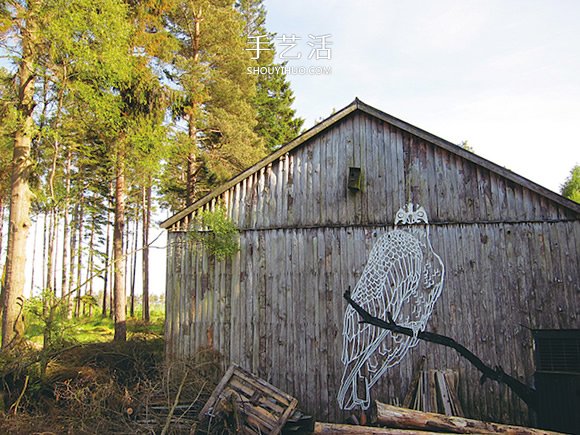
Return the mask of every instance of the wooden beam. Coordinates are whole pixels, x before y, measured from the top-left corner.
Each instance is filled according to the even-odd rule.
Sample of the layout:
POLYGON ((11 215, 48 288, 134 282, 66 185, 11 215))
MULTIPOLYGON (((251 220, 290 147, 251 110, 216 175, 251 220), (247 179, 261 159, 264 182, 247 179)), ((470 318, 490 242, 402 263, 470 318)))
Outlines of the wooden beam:
POLYGON ((385 428, 365 426, 360 426, 343 424, 325 423, 317 422, 316 421, 313 434, 334 434, 338 435, 345 434, 350 434, 381 435, 385 434, 392 435, 410 435, 414 434, 419 435, 427 435, 432 434, 443 435, 442 432, 435 432, 412 430, 408 430, 392 428, 385 428))
POLYGON ((463 418, 464 417, 447 416, 440 414, 424 412, 392 406, 376 401, 374 410, 374 417, 378 423, 386 425, 393 428, 410 429, 429 431, 445 431, 451 433, 479 433, 481 434, 500 433, 511 435, 546 435, 558 433, 538 429, 507 425, 463 418))

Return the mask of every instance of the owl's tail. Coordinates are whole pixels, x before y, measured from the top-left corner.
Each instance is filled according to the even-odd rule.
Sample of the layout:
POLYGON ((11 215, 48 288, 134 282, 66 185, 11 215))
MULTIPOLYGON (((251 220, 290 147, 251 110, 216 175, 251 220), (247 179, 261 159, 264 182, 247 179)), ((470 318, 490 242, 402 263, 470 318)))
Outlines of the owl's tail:
POLYGON ((343 375, 340 389, 337 398, 340 408, 344 410, 351 410, 359 407, 364 410, 368 409, 370 402, 370 394, 368 386, 368 380, 360 374, 360 367, 355 364, 346 367, 343 375))

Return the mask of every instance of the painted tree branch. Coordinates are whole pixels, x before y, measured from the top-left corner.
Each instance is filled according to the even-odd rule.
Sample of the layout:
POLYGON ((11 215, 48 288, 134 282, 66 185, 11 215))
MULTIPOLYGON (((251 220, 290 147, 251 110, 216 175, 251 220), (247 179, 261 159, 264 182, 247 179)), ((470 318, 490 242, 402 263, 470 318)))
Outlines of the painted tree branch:
MULTIPOLYGON (((424 331, 420 331, 416 337, 422 340, 438 344, 454 349, 456 351, 482 373, 480 381, 481 385, 488 378, 504 384, 509 388, 532 409, 537 409, 537 391, 510 375, 506 374, 500 366, 496 366, 494 369, 485 364, 482 360, 462 345, 458 343, 452 338, 438 334, 424 331)), ((413 329, 400 326, 395 323, 390 313, 387 313, 388 319, 384 320, 373 316, 351 299, 351 294, 349 289, 343 295, 346 300, 360 316, 362 320, 359 322, 370 324, 377 327, 389 330, 394 333, 398 333, 413 337, 413 329)))

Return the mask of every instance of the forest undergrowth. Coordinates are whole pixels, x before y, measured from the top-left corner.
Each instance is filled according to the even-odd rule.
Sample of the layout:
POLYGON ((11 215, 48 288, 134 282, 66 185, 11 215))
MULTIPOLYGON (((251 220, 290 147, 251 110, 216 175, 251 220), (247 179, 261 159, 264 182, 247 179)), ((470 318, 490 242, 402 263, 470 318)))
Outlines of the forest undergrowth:
POLYGON ((2 386, 0 401, 0 434, 174 434, 204 432, 198 424, 198 414, 223 374, 222 357, 213 349, 201 349, 192 357, 185 360, 167 362, 164 357, 164 343, 158 325, 134 321, 128 321, 129 340, 125 342, 91 342, 86 324, 101 323, 96 329, 97 341, 107 336, 108 323, 97 319, 86 319, 75 324, 81 340, 61 340, 45 349, 28 338, 9 352, 5 351, 0 355, 0 379, 2 386))

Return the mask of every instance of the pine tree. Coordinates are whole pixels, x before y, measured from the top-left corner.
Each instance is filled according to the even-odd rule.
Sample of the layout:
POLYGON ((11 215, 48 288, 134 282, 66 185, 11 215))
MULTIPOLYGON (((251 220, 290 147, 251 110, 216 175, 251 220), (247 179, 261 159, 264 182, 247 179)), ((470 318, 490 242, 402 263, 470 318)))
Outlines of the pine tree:
POLYGON ((238 0, 235 5, 243 17, 245 22, 244 34, 247 39, 258 36, 265 36, 264 41, 267 50, 260 51, 257 62, 260 67, 267 67, 268 74, 259 74, 257 78, 257 91, 253 101, 253 105, 257 113, 257 124, 254 131, 263 138, 269 151, 272 151, 299 135, 304 119, 297 117, 292 105, 294 101, 294 96, 289 83, 283 69, 287 63, 278 64, 274 63, 275 49, 273 42, 275 35, 266 30, 266 10, 263 4, 263 0, 238 0))
POLYGON ((249 52, 245 50, 244 23, 240 14, 232 6, 231 2, 224 0, 200 0, 196 1, 179 1, 171 15, 169 28, 180 44, 168 76, 179 88, 182 93, 180 99, 174 102, 173 111, 176 118, 185 120, 187 133, 176 135, 173 159, 167 167, 174 175, 166 176, 166 180, 175 180, 164 187, 166 191, 185 190, 186 203, 190 204, 218 183, 230 177, 235 173, 255 162, 265 154, 263 142, 255 132, 256 114, 253 104, 255 93, 255 78, 247 73, 247 67, 255 65, 249 52), (178 172, 184 173, 185 177, 179 177, 178 172))
POLYGON ((34 122, 33 118, 34 102, 35 70, 38 56, 38 29, 41 1, 37 0, 28 2, 26 10, 21 12, 21 16, 17 17, 16 12, 3 7, 2 14, 9 17, 12 21, 7 33, 13 35, 17 32, 20 36, 21 55, 18 60, 17 87, 18 91, 17 114, 19 124, 16 128, 14 135, 11 182, 10 214, 5 279, 2 296, 3 313, 2 324, 2 347, 6 348, 14 344, 23 336, 24 328, 22 309, 25 281, 26 245, 30 224, 30 206, 31 194, 28 182, 32 168, 31 154, 32 140, 34 133, 34 122))
MULTIPOLYGON (((16 98, 14 87, 11 74, 5 68, 0 68, 0 295, 2 295, 4 288, 4 255, 3 248, 4 226, 4 218, 10 198, 10 181, 12 162, 12 155, 14 132, 16 125, 16 119, 14 107, 14 102, 16 98)), ((2 305, 0 302, 0 316, 2 312, 2 305)))
POLYGON ((177 46, 177 42, 164 26, 173 3, 169 0, 150 0, 133 4, 130 10, 130 16, 133 23, 132 50, 141 54, 134 59, 133 75, 130 85, 122 90, 128 144, 129 162, 127 174, 130 185, 135 187, 129 191, 130 200, 129 204, 133 209, 131 214, 135 216, 135 227, 132 260, 131 285, 131 315, 134 315, 134 297, 137 241, 138 215, 142 216, 142 262, 143 286, 143 320, 149 321, 149 273, 148 250, 151 209, 151 193, 154 181, 161 171, 161 164, 166 154, 167 142, 167 129, 164 125, 164 119, 169 106, 170 90, 161 82, 159 74, 162 67, 166 65, 177 46))
MULTIPOLYGON (((58 77, 55 66, 66 66, 75 78, 73 97, 86 102, 93 99, 92 106, 97 108, 94 97, 101 94, 118 80, 126 64, 119 55, 126 33, 123 29, 125 13, 124 5, 118 0, 31 0, 27 2, 4 3, 0 9, 2 25, 3 41, 14 45, 10 48, 19 54, 16 58, 18 97, 17 105, 18 123, 14 135, 14 147, 11 183, 10 227, 6 269, 6 283, 3 299, 4 314, 2 328, 2 345, 6 347, 18 340, 23 334, 22 310, 24 287, 24 274, 26 259, 26 242, 30 225, 30 180, 38 153, 33 153, 34 139, 39 131, 35 122, 35 106, 40 102, 35 88, 41 75, 58 77)), ((46 104, 41 109, 43 115, 46 108, 46 104)), ((43 117, 39 116, 42 128, 43 117)))

